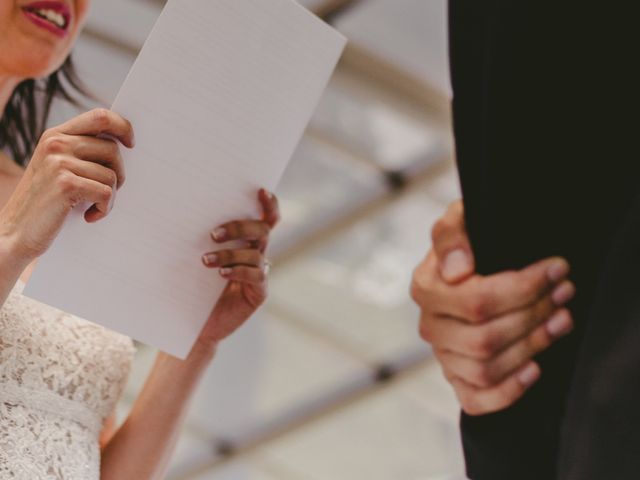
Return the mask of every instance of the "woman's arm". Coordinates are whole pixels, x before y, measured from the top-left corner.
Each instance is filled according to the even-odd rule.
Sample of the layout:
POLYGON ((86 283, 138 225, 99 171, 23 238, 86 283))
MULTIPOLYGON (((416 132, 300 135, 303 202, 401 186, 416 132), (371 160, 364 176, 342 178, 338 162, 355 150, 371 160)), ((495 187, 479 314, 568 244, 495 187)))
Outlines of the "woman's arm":
POLYGON ((163 478, 176 443, 193 394, 207 367, 215 355, 215 346, 198 344, 184 361, 159 352, 151 373, 127 420, 110 440, 102 452, 101 478, 105 480, 118 479, 131 479, 142 480, 163 478))
POLYGON ((277 199, 262 189, 258 196, 264 212, 262 220, 230 222, 216 229, 212 234, 214 241, 221 243, 232 241, 243 241, 243 247, 210 252, 203 257, 204 264, 209 268, 220 268, 220 274, 230 281, 212 313, 187 359, 183 361, 162 353, 158 354, 155 364, 127 420, 111 439, 102 451, 101 476, 103 480, 125 479, 146 480, 163 479, 193 394, 207 367, 213 361, 218 343, 231 334, 245 322, 265 300, 267 290, 264 255, 270 231, 279 220, 277 199))
POLYGON ((3 306, 11 290, 24 269, 26 268, 30 261, 28 258, 18 254, 18 250, 16 247, 16 243, 11 235, 0 232, 0 308, 3 306))
POLYGON ((68 214, 74 206, 82 202, 87 202, 93 206, 84 215, 87 222, 96 222, 107 216, 111 208, 114 192, 124 183, 124 170, 118 144, 114 141, 97 138, 97 134, 107 134, 129 148, 133 147, 134 139, 131 124, 116 113, 102 109, 96 109, 78 116, 59 126, 49 129, 42 135, 31 159, 20 180, 6 203, 0 211, 0 308, 4 303, 9 293, 26 267, 47 250, 58 234, 68 214))
POLYGON ((107 446, 109 442, 116 432, 116 416, 115 412, 105 420, 100 434, 99 441, 100 449, 103 450, 107 446))

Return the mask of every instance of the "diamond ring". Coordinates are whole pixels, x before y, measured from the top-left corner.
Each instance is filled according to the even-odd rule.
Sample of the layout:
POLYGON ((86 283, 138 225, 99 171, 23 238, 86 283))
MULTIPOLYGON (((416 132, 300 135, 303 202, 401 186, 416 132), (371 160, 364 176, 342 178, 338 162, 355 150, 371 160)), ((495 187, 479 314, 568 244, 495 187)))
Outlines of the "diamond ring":
POLYGON ((270 272, 271 268, 273 264, 267 259, 264 263, 264 272, 267 276, 270 272))

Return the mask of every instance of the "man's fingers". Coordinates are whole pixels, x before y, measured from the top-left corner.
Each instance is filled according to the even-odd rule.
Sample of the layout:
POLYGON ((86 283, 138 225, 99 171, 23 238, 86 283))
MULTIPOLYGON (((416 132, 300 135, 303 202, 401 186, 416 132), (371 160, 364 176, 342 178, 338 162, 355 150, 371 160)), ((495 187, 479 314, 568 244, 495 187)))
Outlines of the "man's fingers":
POLYGON ((467 414, 472 416, 488 414, 502 410, 508 407, 517 401, 531 386, 537 382, 540 377, 541 373, 539 366, 534 362, 529 362, 525 366, 498 385, 487 389, 478 388, 468 384, 460 379, 453 377, 449 380, 453 386, 462 408, 467 414))
MULTIPOLYGON (((436 282, 425 275, 423 281, 428 282, 429 290, 425 289, 419 305, 443 316, 451 316, 473 323, 481 323, 509 312, 527 307, 545 295, 569 274, 569 264, 562 258, 554 257, 536 263, 520 271, 508 271, 485 277, 477 275, 458 285, 448 285, 443 282, 436 282)), ((428 275, 430 270, 423 270, 428 275)))
POLYGON ((497 385, 514 372, 530 362, 533 357, 546 349, 555 341, 570 332, 573 326, 572 320, 568 310, 564 309, 555 314, 553 318, 558 320, 558 328, 552 333, 546 325, 540 325, 526 337, 518 341, 493 358, 482 360, 476 359, 448 351, 436 350, 438 358, 449 371, 469 384, 481 388, 488 388, 497 385))
POLYGON ((133 129, 131 123, 115 112, 102 108, 98 108, 85 113, 78 116, 51 130, 69 135, 79 135, 94 136, 105 135, 115 138, 128 148, 132 148, 135 144, 133 129))
POLYGON ((433 248, 438 259, 440 275, 447 283, 457 283, 473 274, 475 267, 474 259, 470 243, 467 234, 464 221, 464 210, 462 201, 458 200, 450 205, 444 216, 437 221, 432 230, 432 238, 433 248))
MULTIPOLYGON (((536 293, 550 290, 562 280, 567 277, 570 271, 570 267, 567 261, 560 257, 552 257, 537 262, 517 272, 513 279, 517 281, 519 285, 515 285, 511 292, 517 297, 517 301, 535 297, 536 293)), ((512 276, 508 272, 504 275, 508 277, 512 276)))
POLYGON ((570 281, 565 281, 552 292, 546 295, 528 308, 511 312, 481 324, 473 324, 453 318, 430 315, 424 315, 422 321, 427 324, 422 328, 428 331, 429 342, 436 348, 445 348, 456 353, 480 360, 486 360, 492 358, 520 339, 525 338, 536 327, 549 321, 556 310, 567 303, 573 296, 575 289, 570 281))
POLYGON ((539 326, 532 331, 530 335, 520 340, 499 354, 494 360, 490 361, 490 367, 494 373, 487 378, 495 383, 499 382, 539 353, 547 349, 556 341, 570 332, 573 328, 573 321, 571 315, 567 309, 562 309, 552 316, 552 321, 558 319, 559 327, 552 333, 546 324, 539 326))

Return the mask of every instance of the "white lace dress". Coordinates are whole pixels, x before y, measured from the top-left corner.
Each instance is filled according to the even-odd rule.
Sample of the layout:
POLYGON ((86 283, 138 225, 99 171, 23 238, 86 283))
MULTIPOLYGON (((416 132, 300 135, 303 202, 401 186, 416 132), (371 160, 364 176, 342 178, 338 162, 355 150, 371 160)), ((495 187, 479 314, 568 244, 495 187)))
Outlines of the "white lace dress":
POLYGON ((104 420, 112 414, 126 382, 134 352, 133 343, 129 338, 22 296, 24 284, 19 280, 0 311, 0 479, 37 480, 98 480, 100 467, 99 437, 104 420))

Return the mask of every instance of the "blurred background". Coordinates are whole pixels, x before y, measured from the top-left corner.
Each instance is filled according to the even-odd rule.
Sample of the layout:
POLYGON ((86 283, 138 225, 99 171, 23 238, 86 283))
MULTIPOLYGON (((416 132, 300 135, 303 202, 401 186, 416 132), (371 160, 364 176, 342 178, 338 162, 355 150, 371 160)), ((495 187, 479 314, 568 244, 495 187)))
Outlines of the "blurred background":
MULTIPOLYGON (((412 270, 428 251, 430 227, 450 201, 460 196, 452 160, 447 49, 446 0, 300 0, 302 4, 324 18, 351 40, 347 49, 278 190, 284 216, 272 246, 271 299, 265 308, 223 346, 195 399, 170 470, 169 480, 458 480, 464 478, 460 442, 457 429, 458 409, 454 396, 417 332, 418 312, 408 294, 412 270)), ((96 0, 86 29, 74 55, 84 82, 109 106, 162 8, 163 0, 96 0)), ((129 385, 120 407, 120 420, 126 415, 144 381, 156 352, 140 345, 129 385)), ((56 121, 71 114, 61 107, 56 110, 56 121)))

